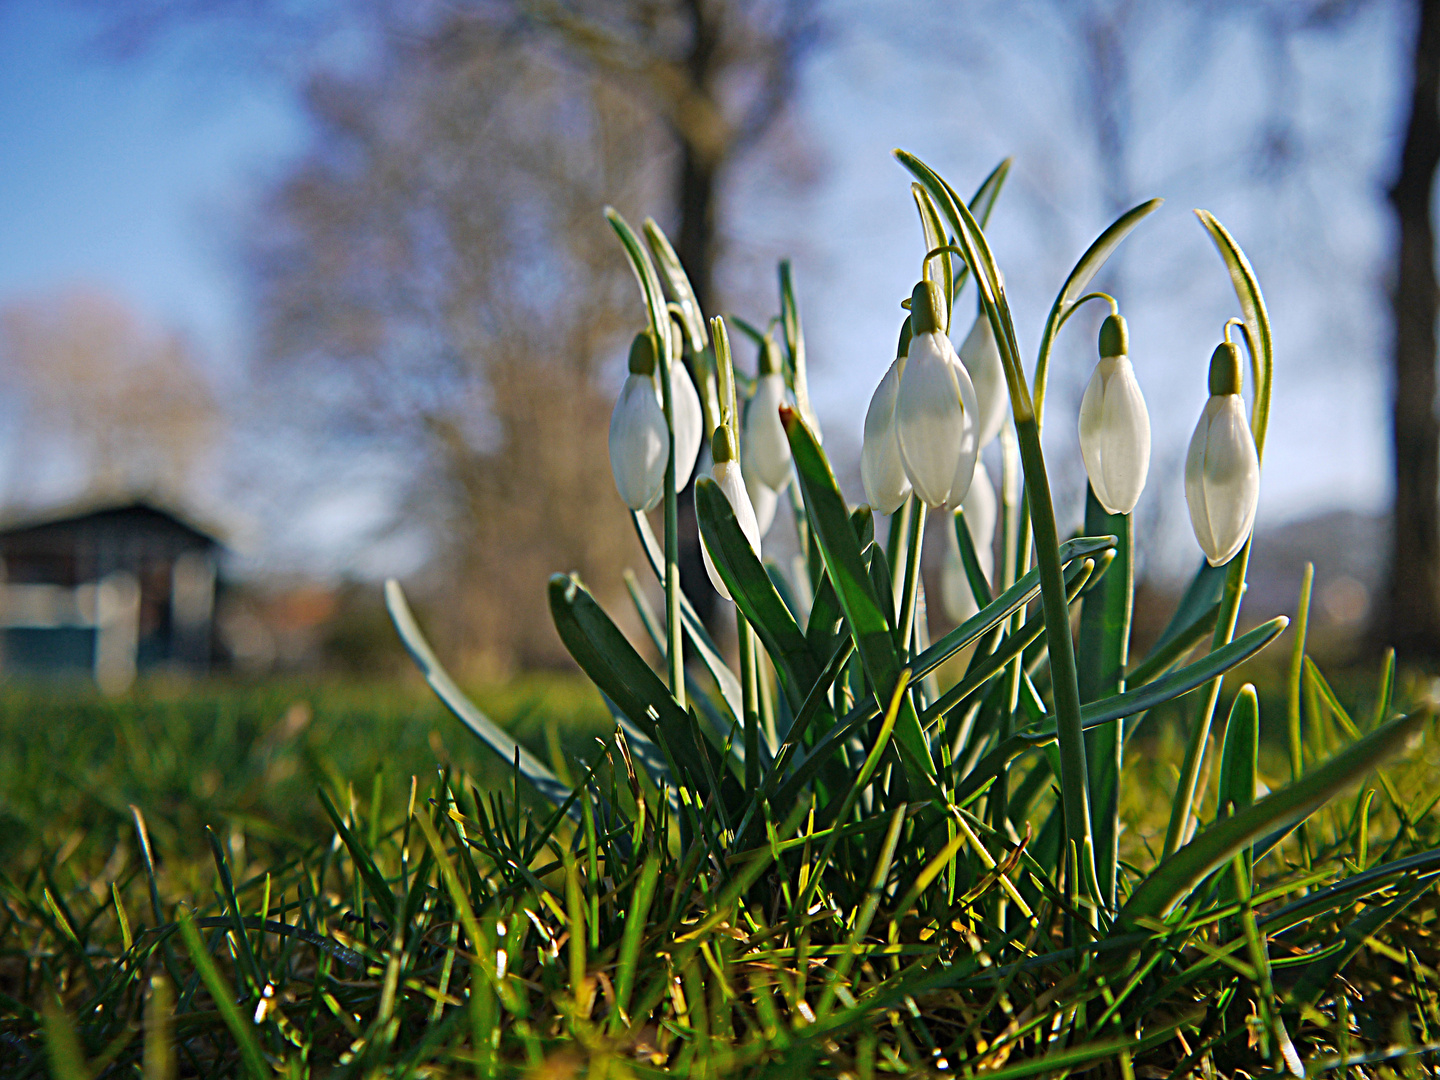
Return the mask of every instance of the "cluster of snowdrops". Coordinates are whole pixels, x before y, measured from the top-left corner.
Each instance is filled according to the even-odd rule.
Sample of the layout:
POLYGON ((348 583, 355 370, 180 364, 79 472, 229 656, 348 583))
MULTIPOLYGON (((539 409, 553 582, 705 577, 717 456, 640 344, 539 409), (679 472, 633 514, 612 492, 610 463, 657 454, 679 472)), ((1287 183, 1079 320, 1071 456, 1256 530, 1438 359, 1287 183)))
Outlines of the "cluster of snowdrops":
MULTIPOLYGON (((943 291, 927 277, 914 287, 895 358, 875 390, 865 418, 861 468, 867 502, 876 513, 895 514, 913 493, 929 508, 960 509, 986 577, 992 577, 997 497, 979 453, 1004 429, 1010 402, 1004 367, 991 324, 982 311, 957 352, 944 328, 943 291)), ((1251 532, 1258 498, 1259 458, 1241 394, 1243 373, 1239 348, 1230 338, 1233 319, 1209 362, 1209 397, 1192 437, 1185 462, 1185 491, 1194 533, 1210 565, 1219 566, 1234 558, 1251 532)), ((792 479, 791 452, 779 411, 794 404, 781 370, 778 347, 768 335, 761 339, 756 375, 739 424, 728 347, 719 371, 720 412, 711 435, 712 473, 757 556, 774 519, 778 499, 792 479)), ((1112 297, 1094 292, 1112 306, 1099 331, 1099 358, 1081 402, 1078 427, 1081 453, 1094 496, 1109 514, 1131 514, 1144 488, 1149 468, 1151 434, 1147 408, 1129 356, 1127 325, 1112 297)), ((661 501, 670 451, 653 335, 647 330, 636 336, 630 351, 629 374, 613 411, 608 449, 618 491, 632 511, 651 510, 661 501)), ((690 476, 700 450, 704 414, 696 387, 684 364, 673 364, 672 382, 676 477, 690 476)), ((958 622, 976 610, 953 534, 942 587, 946 613, 958 622)), ((727 600, 729 592, 702 545, 710 580, 727 600)))

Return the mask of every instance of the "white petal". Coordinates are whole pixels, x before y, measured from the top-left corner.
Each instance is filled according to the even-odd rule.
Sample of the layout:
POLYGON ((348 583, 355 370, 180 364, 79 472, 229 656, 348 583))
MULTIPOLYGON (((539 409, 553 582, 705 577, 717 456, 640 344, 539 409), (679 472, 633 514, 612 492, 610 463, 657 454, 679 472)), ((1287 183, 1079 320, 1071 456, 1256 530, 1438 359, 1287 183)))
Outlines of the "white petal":
POLYGON ((976 549, 978 561, 988 581, 993 579, 994 549, 994 536, 997 519, 997 502, 994 489, 983 463, 977 462, 972 483, 962 503, 966 523, 976 549))
POLYGON ((951 497, 963 455, 969 455, 973 471, 973 458, 978 449, 974 421, 977 410, 973 386, 948 339, 937 333, 924 333, 912 339, 896 402, 896 431, 905 472, 917 494, 932 508, 945 505, 951 497))
POLYGON ((673 420, 676 439, 676 473, 678 486, 682 487, 687 483, 693 471, 702 441, 703 423, 703 414, 697 390, 685 364, 678 361, 672 365, 673 420))
MULTIPOLYGON (((994 490, 983 464, 977 464, 970 489, 963 503, 964 518, 981 569, 988 582, 992 580, 994 559, 993 542, 997 508, 994 490)), ((965 573, 955 530, 952 522, 946 525, 947 555, 942 567, 942 603, 947 617, 957 624, 974 615, 978 610, 973 591, 965 573)))
POLYGON ((1008 387, 1005 378, 1003 363, 989 319, 982 314, 976 320, 961 347, 958 354, 973 383, 977 402, 977 443, 982 448, 997 436, 1010 410, 1008 387))
POLYGON ((755 393, 746 407, 742 456, 745 467, 771 489, 782 489, 790 477, 791 455, 789 442, 779 418, 778 408, 786 401, 786 390, 783 376, 779 374, 759 376, 755 393))
MULTIPOLYGON (((727 461, 715 465, 712 470, 715 481, 730 503, 742 532, 746 536, 758 559, 761 549, 761 535, 754 508, 746 491, 744 480, 740 469, 734 461, 727 461)), ((702 556, 705 567, 712 583, 721 596, 728 600, 732 599, 711 558, 702 534, 702 556)))
POLYGON ((958 625, 978 612, 978 608, 970 585, 964 570, 954 529, 947 526, 948 546, 941 573, 941 590, 942 606, 947 618, 958 625))
POLYGON ((631 374, 627 377, 613 411, 609 433, 609 450, 616 486, 625 504, 633 510, 648 510, 657 505, 663 493, 665 472, 668 463, 669 441, 662 408, 657 398, 654 383, 649 377, 631 374))
POLYGON ((1081 450, 1091 485, 1099 502, 1111 514, 1132 512, 1143 490, 1148 473, 1151 440, 1148 412, 1128 356, 1102 358, 1096 367, 1082 399, 1079 420, 1081 450))
POLYGON ((867 500, 875 512, 892 515, 910 494, 911 486, 901 459, 894 423, 895 404, 905 360, 901 358, 892 362, 873 394, 865 419, 861 463, 861 473, 867 500))
POLYGON ((762 538, 767 534, 775 518, 779 498, 778 493, 753 474, 748 458, 741 467, 746 489, 756 516, 759 532, 762 538))
POLYGON ((1239 395, 1215 395, 1208 400, 1186 457, 1186 493, 1195 534, 1211 565, 1221 566, 1236 555, 1252 530, 1258 498, 1259 462, 1243 401, 1239 395))

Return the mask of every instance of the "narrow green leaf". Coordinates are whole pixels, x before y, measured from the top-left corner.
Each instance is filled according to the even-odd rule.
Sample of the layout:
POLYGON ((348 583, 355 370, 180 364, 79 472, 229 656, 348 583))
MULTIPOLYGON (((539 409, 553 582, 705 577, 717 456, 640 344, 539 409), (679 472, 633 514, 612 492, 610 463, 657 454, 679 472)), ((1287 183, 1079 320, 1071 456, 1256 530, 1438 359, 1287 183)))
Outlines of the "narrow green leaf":
MULTIPOLYGON (((917 680, 934 670, 955 654, 993 629, 1017 610, 1030 602, 1039 592, 1039 571, 1031 570, 992 602, 918 655, 912 665, 917 680)), ((1082 537, 1066 542, 1060 549, 1061 566, 1068 566, 1076 560, 1103 552, 1116 544, 1113 536, 1082 537)))
MULTIPOLYGON (((795 411, 781 409, 804 497, 807 515, 818 540, 824 562, 867 674, 878 693, 888 699, 893 692, 901 671, 892 635, 873 589, 845 503, 828 461, 814 436, 795 411)), ((935 768, 924 733, 907 695, 896 724, 895 737, 910 770, 918 780, 935 776, 935 768)))
POLYGON ((665 685, 575 577, 556 573, 549 581, 549 603, 557 631, 568 651, 599 689, 623 711, 643 732, 677 760, 670 762, 679 779, 677 765, 684 764, 696 783, 702 783, 712 764, 700 761, 701 747, 692 746, 689 716, 680 710, 665 685))
POLYGON ((58 1001, 47 995, 43 1011, 45 1045, 52 1073, 56 1080, 90 1080, 92 1074, 73 1021, 58 1001))
POLYGON ((655 850, 647 852, 640 876, 627 911, 616 968, 616 995, 617 1019, 628 1022, 626 1015, 634 985, 640 947, 645 928, 649 923, 649 914, 659 877, 660 857, 655 850))
POLYGON ((1359 951, 1367 941, 1435 885, 1440 878, 1440 869, 1421 876, 1415 884, 1388 903, 1371 905, 1353 918, 1345 927, 1341 935, 1342 947, 1326 953, 1305 966, 1290 993, 1290 1001, 1297 1005, 1314 1005, 1332 981, 1359 951))
POLYGON ((1116 918, 1116 926, 1133 930, 1143 918, 1162 918, 1214 869, 1270 830, 1285 827, 1305 818, 1400 749, 1429 717, 1420 713, 1387 723, 1301 778, 1205 830, 1158 865, 1145 880, 1139 884, 1116 918))
POLYGON ((1278 616, 1184 668, 1118 695, 1085 705, 1081 709, 1082 721, 1087 729, 1117 718, 1138 714, 1190 691, 1236 666, 1263 649, 1284 631, 1289 621, 1285 616, 1278 616))
MULTIPOLYGON (((1118 537, 1115 558, 1102 580, 1087 591, 1082 606, 1077 646, 1077 677, 1082 704, 1125 691, 1134 585, 1132 514, 1108 514, 1087 486, 1085 528, 1087 534, 1111 533, 1118 537)), ((1091 810, 1097 874, 1106 906, 1113 909, 1116 900, 1119 832, 1119 792, 1124 746, 1122 718, 1086 732, 1087 773, 1091 787, 1091 810)))
POLYGON ((317 787, 317 793, 322 805, 351 856, 360 877, 377 905, 389 921, 395 918, 395 896, 368 852, 347 826, 323 787, 317 787))
MULTIPOLYGON (((480 711, 459 688, 440 663, 419 627, 398 582, 390 578, 385 585, 386 604, 393 622, 407 650, 436 695, 471 732, 494 751, 504 764, 513 766, 518 757, 521 774, 538 792, 555 805, 562 803, 570 793, 569 789, 541 762, 480 711)), ((572 815, 578 823, 578 810, 572 810, 572 815)))
POLYGON ((822 670, 804 636, 741 529, 729 501, 713 480, 701 477, 695 484, 695 507, 702 536, 712 560, 740 610, 755 630, 773 661, 792 709, 798 710, 822 670))

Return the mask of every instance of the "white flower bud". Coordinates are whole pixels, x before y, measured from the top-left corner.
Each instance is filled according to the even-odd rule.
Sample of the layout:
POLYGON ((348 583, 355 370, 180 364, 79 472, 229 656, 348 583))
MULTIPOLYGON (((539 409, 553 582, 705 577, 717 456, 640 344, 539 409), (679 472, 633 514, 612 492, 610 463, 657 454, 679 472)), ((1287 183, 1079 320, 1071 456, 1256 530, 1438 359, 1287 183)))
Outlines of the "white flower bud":
POLYGON ((1082 455, 1094 495, 1108 514, 1127 514, 1133 511, 1146 483, 1151 447, 1151 433, 1147 407, 1125 350, 1126 336, 1123 319, 1114 315, 1107 317, 1101 332, 1101 355, 1083 397, 1079 413, 1079 436, 1082 455))
MULTIPOLYGON (((997 518, 997 502, 994 489, 983 463, 977 461, 972 482, 962 504, 965 522, 975 548, 978 563, 988 582, 993 579, 994 561, 993 539, 997 518)), ((947 556, 942 567, 942 603, 947 617, 958 624, 976 613, 978 609, 964 568, 954 527, 951 523, 945 530, 948 542, 947 556)))
MULTIPOLYGON (((742 532, 748 540, 758 559, 761 549, 761 533, 754 509, 748 494, 739 464, 732 459, 715 463, 712 469, 713 478, 730 503, 742 532)), ((722 597, 727 600, 732 599, 712 560, 702 534, 702 552, 703 562, 711 582, 722 597)))
POLYGON ((992 326, 983 312, 976 320, 958 352, 959 358, 971 378, 977 402, 977 444, 982 449, 998 435, 1010 410, 1009 394, 1002 361, 992 326))
POLYGON ((1218 347, 1211 363, 1211 392, 1189 446, 1185 467, 1186 496, 1195 535, 1211 566, 1220 566, 1234 558, 1252 531, 1258 498, 1259 459, 1240 390, 1240 368, 1237 348, 1228 342, 1218 347))
POLYGON ((911 319, 914 330, 896 400, 895 424, 902 462, 913 489, 933 509, 964 498, 978 452, 975 421, 978 411, 973 384, 948 338, 939 329, 934 285, 924 281, 912 293, 911 319))
POLYGON ((867 500, 875 513, 894 514, 910 494, 911 484, 905 473, 895 429, 895 403, 906 360, 902 357, 893 361, 874 392, 865 419, 861 463, 861 473, 867 500))
POLYGON ((609 432, 609 452, 616 485, 622 499, 631 510, 643 511, 652 509, 662 498, 669 451, 669 437, 661 405, 652 376, 631 373, 627 377, 612 414, 609 432))
POLYGON ((700 399, 694 383, 685 364, 677 360, 671 366, 673 424, 676 442, 676 469, 677 485, 683 487, 688 481, 695 466, 702 441, 704 422, 700 399))
POLYGON ((756 516, 759 533, 762 538, 767 534, 775 518, 779 497, 778 493, 754 475, 748 456, 741 467, 746 489, 756 516))
POLYGON ((786 389, 783 374, 774 373, 759 375, 755 391, 745 410, 742 448, 746 468, 768 487, 777 491, 783 489, 791 475, 791 452, 789 442, 778 415, 779 405, 786 403, 786 389))

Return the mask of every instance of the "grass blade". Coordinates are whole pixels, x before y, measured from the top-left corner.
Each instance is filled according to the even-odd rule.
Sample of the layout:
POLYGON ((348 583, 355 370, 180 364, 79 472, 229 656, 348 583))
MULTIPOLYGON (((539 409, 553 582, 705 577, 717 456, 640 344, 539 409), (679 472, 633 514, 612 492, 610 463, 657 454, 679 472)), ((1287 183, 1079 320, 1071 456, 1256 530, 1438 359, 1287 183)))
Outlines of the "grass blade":
POLYGON ((179 931, 197 971, 225 1024, 236 1041, 244 1071, 253 1080, 262 1080, 273 1075, 245 1018, 236 1007, 233 993, 208 952, 189 911, 182 908, 178 915, 179 931))
POLYGON ((1419 713, 1385 724, 1305 776, 1207 829, 1160 863, 1137 887, 1119 913, 1116 926, 1133 929, 1141 918, 1163 918, 1181 899, 1213 870, 1268 831, 1293 824, 1305 818, 1400 749, 1428 718, 1419 713))
MULTIPOLYGON (((385 597, 388 610, 406 648, 428 683, 440 699, 469 730, 494 751, 504 764, 513 766, 518 759, 521 773, 537 791, 558 807, 571 792, 547 767, 480 711, 460 689, 440 663, 418 625, 398 581, 389 578, 385 585, 385 597)), ((578 822, 578 809, 572 812, 578 822)))

